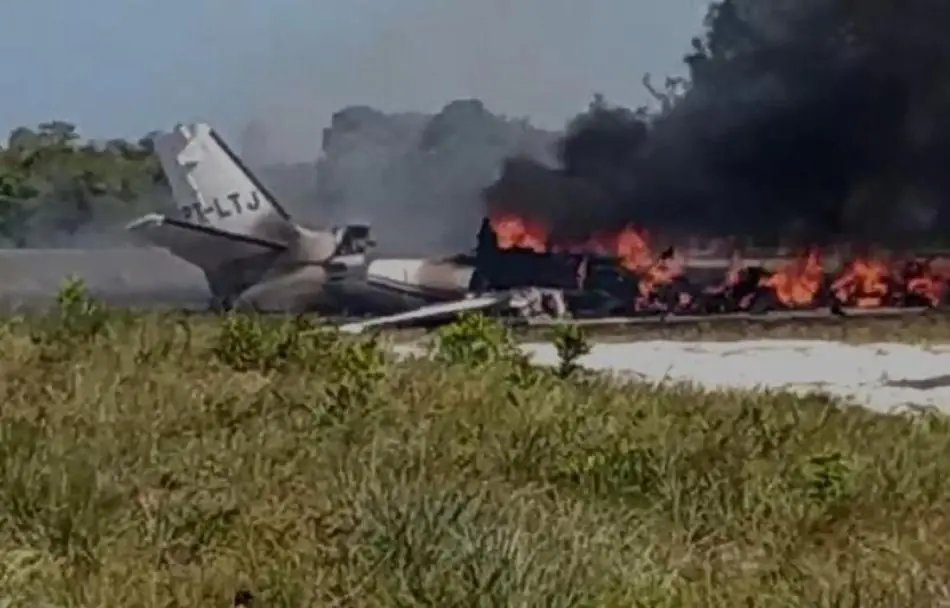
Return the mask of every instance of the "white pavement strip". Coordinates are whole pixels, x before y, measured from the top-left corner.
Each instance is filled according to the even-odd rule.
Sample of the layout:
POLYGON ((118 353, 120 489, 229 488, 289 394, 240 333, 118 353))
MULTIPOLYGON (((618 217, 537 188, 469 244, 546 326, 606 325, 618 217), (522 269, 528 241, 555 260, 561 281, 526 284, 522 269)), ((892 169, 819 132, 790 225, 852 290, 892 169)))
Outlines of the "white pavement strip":
MULTIPOLYGON (((595 344, 591 353, 580 361, 588 369, 608 371, 650 382, 688 382, 707 388, 765 389, 828 393, 855 404, 886 412, 910 406, 933 407, 950 413, 950 345, 924 347, 890 343, 851 345, 827 341, 777 340, 754 340, 734 342, 696 342, 650 341, 627 343, 595 344)), ((556 352, 551 344, 527 343, 521 346, 539 364, 552 365, 557 363, 556 352)), ((410 346, 397 346, 396 351, 404 355, 418 354, 420 349, 410 346)))

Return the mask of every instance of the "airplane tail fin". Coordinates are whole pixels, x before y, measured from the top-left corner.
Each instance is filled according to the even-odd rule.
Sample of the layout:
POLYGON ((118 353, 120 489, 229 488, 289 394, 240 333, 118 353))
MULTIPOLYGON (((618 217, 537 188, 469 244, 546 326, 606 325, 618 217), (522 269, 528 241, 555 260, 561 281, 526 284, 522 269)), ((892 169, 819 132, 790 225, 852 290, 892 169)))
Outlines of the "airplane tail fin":
POLYGON ((217 298, 225 300, 258 281, 274 260, 298 240, 298 229, 284 208, 209 125, 198 123, 193 125, 180 125, 170 132, 160 134, 153 139, 154 150, 170 187, 176 209, 166 214, 149 214, 130 223, 128 230, 200 268, 206 276, 212 292, 217 298))
POLYGON ((294 226, 288 213, 219 135, 206 122, 190 125, 179 125, 172 131, 158 135, 154 140, 154 149, 171 189, 177 208, 176 219, 210 228, 225 233, 283 243, 293 238, 294 226))
POLYGON ((310 230, 294 224, 289 214, 211 127, 203 122, 188 126, 179 125, 173 131, 156 136, 153 141, 155 153, 169 184, 177 210, 168 214, 149 214, 130 223, 127 229, 203 270, 213 294, 218 300, 227 301, 274 272, 286 270, 283 266, 313 265, 336 260, 335 266, 344 267, 360 263, 365 252, 373 244, 367 226, 351 225, 332 230, 310 230))

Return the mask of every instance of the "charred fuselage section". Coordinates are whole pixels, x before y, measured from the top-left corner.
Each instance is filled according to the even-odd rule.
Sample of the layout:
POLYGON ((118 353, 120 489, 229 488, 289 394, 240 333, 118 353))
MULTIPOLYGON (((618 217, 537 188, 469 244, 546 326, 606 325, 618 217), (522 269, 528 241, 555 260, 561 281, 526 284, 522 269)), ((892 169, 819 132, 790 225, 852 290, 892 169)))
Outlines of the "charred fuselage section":
POLYGON ((562 291, 569 311, 576 317, 659 315, 711 315, 825 309, 844 314, 853 309, 941 307, 946 304, 950 283, 950 257, 870 253, 825 255, 814 249, 763 258, 747 259, 735 252, 727 256, 710 256, 668 246, 653 252, 642 233, 600 240, 598 247, 588 243, 559 246, 522 230, 520 238, 512 238, 511 220, 485 219, 479 232, 475 257, 476 267, 471 286, 474 292, 532 287, 562 291))

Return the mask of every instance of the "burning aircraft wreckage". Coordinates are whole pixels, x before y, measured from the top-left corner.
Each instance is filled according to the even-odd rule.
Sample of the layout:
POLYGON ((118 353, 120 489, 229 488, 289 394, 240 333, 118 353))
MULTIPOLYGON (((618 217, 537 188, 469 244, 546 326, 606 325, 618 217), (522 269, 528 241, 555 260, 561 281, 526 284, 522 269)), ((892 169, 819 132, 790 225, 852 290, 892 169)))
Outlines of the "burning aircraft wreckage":
MULTIPOLYGON (((465 294, 446 302, 344 326, 354 330, 421 321, 473 309, 489 310, 529 325, 557 324, 566 320, 595 324, 680 323, 747 318, 810 319, 823 317, 890 316, 922 313, 945 305, 950 275, 950 259, 934 256, 871 254, 847 256, 843 251, 825 253, 815 248, 790 255, 748 258, 735 251, 731 256, 713 255, 714 250, 653 246, 646 232, 631 226, 617 234, 596 236, 584 243, 560 244, 547 240, 544 229, 526 219, 510 215, 498 215, 484 220, 475 254, 430 264, 430 284, 436 283, 434 270, 461 272, 468 279, 465 294)), ((371 262, 366 281, 379 281, 378 271, 371 262)))
POLYGON ((791 255, 743 256, 741 252, 666 241, 636 226, 569 240, 555 238, 542 222, 492 205, 479 231, 474 253, 439 259, 391 259, 375 257, 369 226, 347 226, 324 230, 300 227, 209 126, 198 124, 158 137, 156 149, 178 205, 177 215, 152 214, 130 224, 129 229, 204 270, 217 303, 229 308, 290 311, 333 310, 362 316, 341 326, 345 331, 360 331, 373 327, 440 322, 465 311, 481 310, 527 324, 558 323, 565 319, 623 323, 671 323, 754 316, 758 318, 910 314, 938 308, 946 304, 950 275, 950 257, 807 249, 791 255))
POLYGON ((561 311, 576 317, 626 316, 664 319, 672 315, 693 316, 803 312, 824 310, 841 315, 891 311, 895 309, 933 309, 945 303, 950 266, 943 267, 942 257, 872 253, 848 255, 845 251, 822 251, 815 247, 789 255, 746 257, 735 250, 726 255, 712 247, 705 249, 654 244, 646 230, 630 226, 614 234, 596 235, 581 243, 553 243, 541 225, 513 215, 499 214, 486 220, 475 258, 482 286, 517 289, 529 286, 554 293, 563 305, 549 305, 550 312, 561 311))

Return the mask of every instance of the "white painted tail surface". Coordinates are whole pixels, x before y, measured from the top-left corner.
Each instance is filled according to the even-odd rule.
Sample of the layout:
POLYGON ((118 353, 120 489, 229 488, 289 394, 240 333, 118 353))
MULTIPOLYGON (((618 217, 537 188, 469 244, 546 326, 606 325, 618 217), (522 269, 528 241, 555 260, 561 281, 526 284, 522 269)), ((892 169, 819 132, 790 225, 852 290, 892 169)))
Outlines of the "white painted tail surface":
POLYGON ((129 224, 128 230, 198 267, 204 272, 213 293, 222 298, 234 296, 261 279, 275 259, 286 252, 290 244, 297 241, 298 230, 287 213, 208 124, 199 123, 189 126, 180 125, 170 132, 158 135, 153 141, 156 155, 172 191, 176 209, 168 214, 149 214, 129 224))
POLYGON ((189 223, 207 227, 226 234, 256 238, 286 245, 294 229, 289 215, 262 183, 246 168, 241 160, 208 124, 197 123, 192 125, 179 125, 172 131, 158 135, 154 140, 154 149, 171 188, 177 209, 174 218, 189 223))

